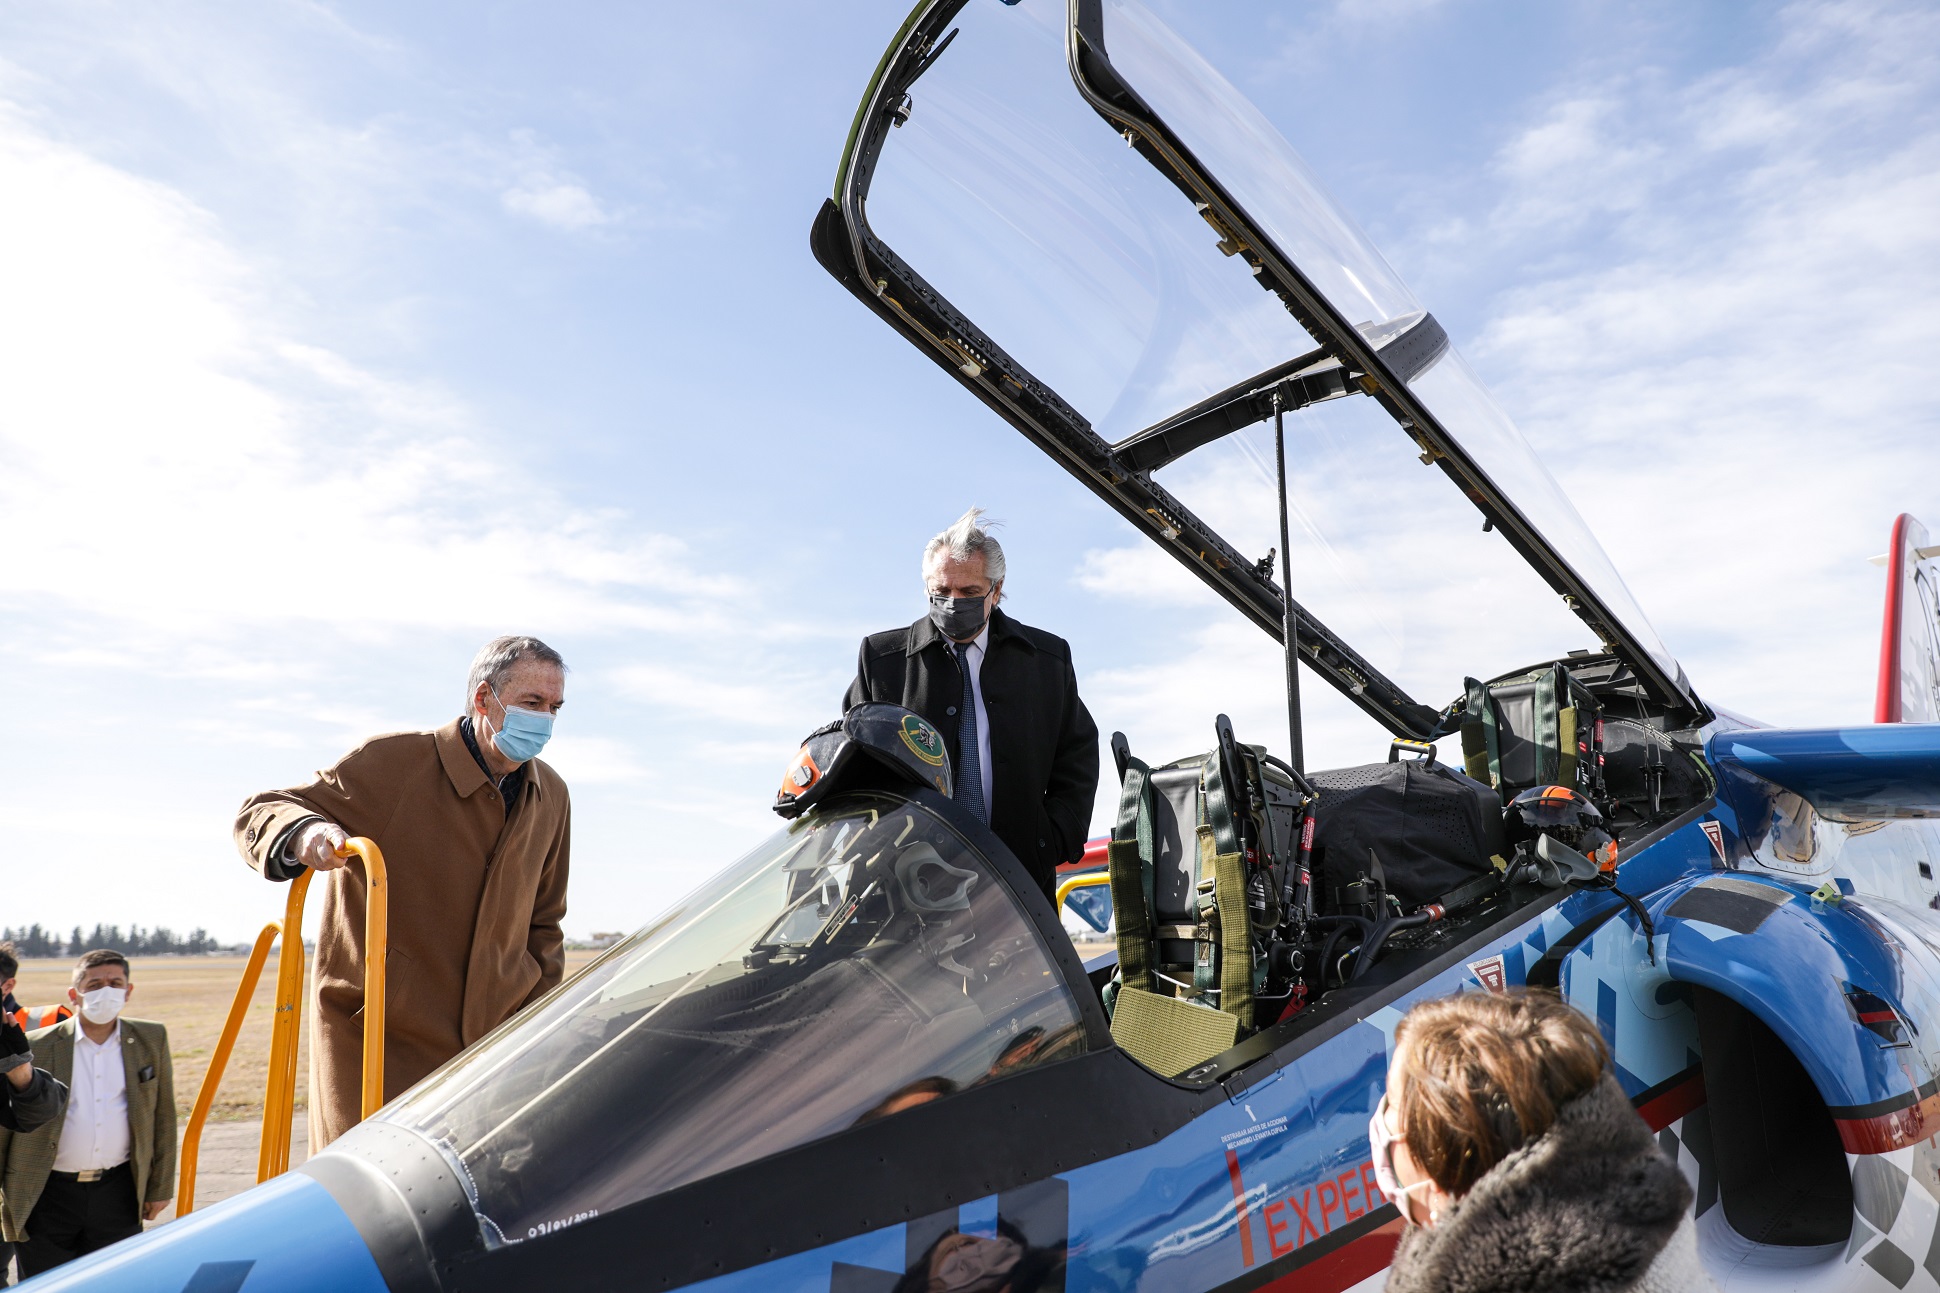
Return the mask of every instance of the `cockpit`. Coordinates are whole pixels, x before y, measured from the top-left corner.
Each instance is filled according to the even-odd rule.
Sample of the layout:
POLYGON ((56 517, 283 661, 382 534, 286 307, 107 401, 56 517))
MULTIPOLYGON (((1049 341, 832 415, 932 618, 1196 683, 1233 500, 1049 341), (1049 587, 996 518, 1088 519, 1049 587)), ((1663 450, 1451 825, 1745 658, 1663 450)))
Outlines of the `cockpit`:
POLYGON ((379 1116, 423 1134, 459 1171, 490 1243, 535 1238, 563 1220, 599 1214, 837 1132, 1083 1052, 1098 1041, 1095 1001, 1088 1015, 1071 986, 1071 952, 1029 915, 997 868, 947 820, 948 802, 868 793, 844 797, 802 817, 379 1116))

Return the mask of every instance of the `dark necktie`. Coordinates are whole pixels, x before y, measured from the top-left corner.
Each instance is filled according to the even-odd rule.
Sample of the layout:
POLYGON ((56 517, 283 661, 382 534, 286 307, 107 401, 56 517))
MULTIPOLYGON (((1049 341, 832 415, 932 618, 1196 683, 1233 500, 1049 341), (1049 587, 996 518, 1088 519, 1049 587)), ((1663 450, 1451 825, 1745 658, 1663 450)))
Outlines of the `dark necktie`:
POLYGON ((981 821, 988 822, 988 813, 982 790, 979 732, 969 653, 972 644, 953 644, 963 681, 959 729, 959 762, 954 796, 964 807, 981 821))

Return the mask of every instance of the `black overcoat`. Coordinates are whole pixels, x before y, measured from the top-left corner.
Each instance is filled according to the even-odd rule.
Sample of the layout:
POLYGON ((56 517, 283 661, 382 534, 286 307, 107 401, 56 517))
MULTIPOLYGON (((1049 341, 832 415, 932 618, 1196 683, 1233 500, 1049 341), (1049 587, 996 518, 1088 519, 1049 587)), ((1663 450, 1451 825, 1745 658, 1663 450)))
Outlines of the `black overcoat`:
MULTIPOLYGON (((1098 730, 1079 696, 1068 643, 1054 635, 1020 623, 998 609, 993 612, 979 679, 990 729, 992 796, 990 824, 993 831, 1049 893, 1057 865, 1081 857, 1099 778, 1098 730)), ((911 626, 870 635, 861 644, 857 676, 847 692, 844 708, 869 701, 895 703, 928 719, 946 738, 953 770, 959 765, 958 741, 963 679, 950 644, 926 616, 911 626)))

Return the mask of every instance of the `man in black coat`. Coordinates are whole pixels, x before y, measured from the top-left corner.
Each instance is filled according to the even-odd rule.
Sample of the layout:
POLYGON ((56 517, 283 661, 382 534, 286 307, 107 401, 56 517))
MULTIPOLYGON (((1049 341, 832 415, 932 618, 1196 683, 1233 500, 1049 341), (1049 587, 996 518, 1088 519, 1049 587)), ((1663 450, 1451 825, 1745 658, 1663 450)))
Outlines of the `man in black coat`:
POLYGON ((870 701, 895 703, 928 719, 948 741, 958 802, 985 821, 1047 892, 1053 893, 1056 866, 1081 857, 1099 776, 1098 730, 1078 694, 1069 647, 1063 639, 1017 622, 997 609, 1006 572, 1002 548, 979 523, 982 510, 973 508, 927 545, 922 561, 930 614, 908 627, 869 635, 861 645, 858 673, 846 696, 845 708, 870 701))

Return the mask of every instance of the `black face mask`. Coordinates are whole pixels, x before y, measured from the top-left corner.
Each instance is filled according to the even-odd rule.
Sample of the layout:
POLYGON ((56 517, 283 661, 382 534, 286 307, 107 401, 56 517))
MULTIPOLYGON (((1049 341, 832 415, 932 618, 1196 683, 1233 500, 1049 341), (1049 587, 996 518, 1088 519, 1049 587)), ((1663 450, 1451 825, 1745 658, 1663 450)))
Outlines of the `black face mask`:
POLYGON ((985 624, 988 595, 971 598, 957 598, 934 596, 929 597, 929 616, 933 624, 948 638, 956 642, 973 638, 985 624))

